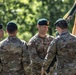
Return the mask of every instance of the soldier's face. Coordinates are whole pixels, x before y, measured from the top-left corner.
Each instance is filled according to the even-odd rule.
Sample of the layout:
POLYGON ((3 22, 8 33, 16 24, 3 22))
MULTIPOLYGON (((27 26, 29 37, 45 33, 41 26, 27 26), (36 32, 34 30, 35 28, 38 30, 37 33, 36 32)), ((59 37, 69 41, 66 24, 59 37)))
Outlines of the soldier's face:
POLYGON ((0 37, 1 39, 4 35, 4 30, 2 29, 0 29, 0 37))
POLYGON ((46 34, 48 30, 48 26, 44 25, 42 26, 38 25, 38 29, 41 34, 46 34))

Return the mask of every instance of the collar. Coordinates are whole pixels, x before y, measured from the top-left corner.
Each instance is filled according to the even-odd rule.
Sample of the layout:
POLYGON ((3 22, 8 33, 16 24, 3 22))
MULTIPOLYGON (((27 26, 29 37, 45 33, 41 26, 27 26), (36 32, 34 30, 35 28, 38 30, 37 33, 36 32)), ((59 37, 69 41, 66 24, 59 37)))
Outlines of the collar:
POLYGON ((65 31, 64 31, 59 35, 64 35, 69 33, 69 31, 67 30, 65 31))

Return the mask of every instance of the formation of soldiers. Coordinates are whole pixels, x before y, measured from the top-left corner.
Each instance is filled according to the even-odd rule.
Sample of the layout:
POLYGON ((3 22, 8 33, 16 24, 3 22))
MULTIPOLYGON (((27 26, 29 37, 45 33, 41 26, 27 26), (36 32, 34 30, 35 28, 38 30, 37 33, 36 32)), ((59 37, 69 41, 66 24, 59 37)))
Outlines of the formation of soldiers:
POLYGON ((16 23, 11 21, 6 24, 6 30, 8 34, 8 37, 4 39, 2 39, 4 35, 4 31, 2 25, 0 25, 0 75, 76 75, 76 36, 72 35, 69 31, 68 29, 68 25, 67 21, 62 18, 60 18, 56 21, 54 25, 55 25, 57 32, 58 30, 58 35, 56 37, 50 36, 52 35, 47 34, 48 30, 49 22, 46 18, 41 18, 43 19, 39 19, 37 23, 38 33, 33 36, 29 41, 27 44, 25 40, 22 40, 17 37, 18 27, 16 23))
POLYGON ((8 37, 4 39, 2 39, 4 35, 4 31, 2 25, 0 25, 0 75, 76 75, 76 36, 71 34, 68 29, 68 24, 67 22, 74 16, 71 16, 75 14, 76 14, 76 2, 75 0, 75 4, 71 11, 73 11, 72 14, 70 11, 70 15, 72 15, 67 17, 65 19, 61 18, 59 18, 54 24, 58 33, 56 37, 50 36, 52 35, 47 34, 48 30, 49 22, 46 18, 39 19, 37 23, 38 33, 33 36, 29 41, 27 44, 25 40, 22 40, 17 37, 18 27, 16 23, 11 21, 6 24, 6 30, 8 34, 8 37), (74 14, 73 13, 74 11, 74 14))
MULTIPOLYGON (((56 74, 61 75, 76 75, 76 36, 75 36, 70 33, 69 34, 68 28, 68 24, 65 20, 61 18, 56 21, 54 25, 55 25, 57 30, 59 34, 58 36, 54 38, 54 37, 49 35, 48 33, 47 35, 48 30, 49 22, 47 19, 44 18, 40 19, 39 19, 37 23, 38 33, 31 38, 27 44, 26 41, 22 40, 21 40, 17 37, 17 33, 18 29, 17 24, 13 22, 8 22, 6 26, 6 30, 8 34, 8 37, 1 41, 0 44, 0 75, 58 75, 56 74), (56 60, 53 59, 55 58, 56 60)), ((1 39, 3 37, 4 33, 3 28, 2 30, 2 26, 0 29, 3 31, 1 35, 2 35, 1 39)))

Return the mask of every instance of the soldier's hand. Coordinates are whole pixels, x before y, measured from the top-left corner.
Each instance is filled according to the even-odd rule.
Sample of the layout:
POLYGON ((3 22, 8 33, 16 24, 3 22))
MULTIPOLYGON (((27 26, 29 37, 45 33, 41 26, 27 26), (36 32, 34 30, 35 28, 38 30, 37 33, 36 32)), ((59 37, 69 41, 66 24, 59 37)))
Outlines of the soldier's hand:
POLYGON ((43 67, 42 67, 41 71, 41 75, 45 75, 45 73, 43 67))

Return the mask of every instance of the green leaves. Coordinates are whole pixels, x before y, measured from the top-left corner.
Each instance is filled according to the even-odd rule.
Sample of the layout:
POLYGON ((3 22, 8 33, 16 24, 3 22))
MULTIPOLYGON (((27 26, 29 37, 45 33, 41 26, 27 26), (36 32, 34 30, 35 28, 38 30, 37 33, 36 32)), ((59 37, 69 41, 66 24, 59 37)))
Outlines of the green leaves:
MULTIPOLYGON (((58 18, 62 17, 69 11, 73 4, 73 1, 67 0, 0 0, 0 24, 1 22, 4 26, 4 30, 6 30, 6 25, 8 21, 15 21, 17 24, 19 29, 18 32, 17 36, 22 39, 26 40, 28 43, 28 41, 37 31, 37 26, 36 28, 37 20, 40 18, 47 18, 50 22, 49 28, 49 32, 48 33, 52 35, 56 34, 55 33, 55 30, 54 23, 58 18)), ((70 28, 70 32, 71 31, 73 23, 72 23, 69 28, 70 28)), ((7 35, 8 34, 5 34, 5 38, 7 35)))

